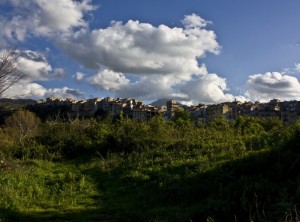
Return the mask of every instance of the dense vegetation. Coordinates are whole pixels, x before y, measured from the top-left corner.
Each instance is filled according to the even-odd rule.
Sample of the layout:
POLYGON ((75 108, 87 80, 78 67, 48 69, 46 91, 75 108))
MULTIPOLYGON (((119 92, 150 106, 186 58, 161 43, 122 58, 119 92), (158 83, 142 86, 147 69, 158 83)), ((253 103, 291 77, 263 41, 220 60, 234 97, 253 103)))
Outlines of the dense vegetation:
POLYGON ((30 111, 17 111, 5 120, 0 129, 0 221, 42 221, 218 221, 300 221, 300 121, 288 126, 283 126, 280 120, 275 118, 265 119, 249 117, 240 117, 235 121, 230 123, 221 118, 206 125, 195 126, 186 113, 179 112, 173 122, 167 121, 158 116, 147 122, 135 122, 122 116, 113 120, 109 118, 103 119, 53 118, 43 122, 30 111))

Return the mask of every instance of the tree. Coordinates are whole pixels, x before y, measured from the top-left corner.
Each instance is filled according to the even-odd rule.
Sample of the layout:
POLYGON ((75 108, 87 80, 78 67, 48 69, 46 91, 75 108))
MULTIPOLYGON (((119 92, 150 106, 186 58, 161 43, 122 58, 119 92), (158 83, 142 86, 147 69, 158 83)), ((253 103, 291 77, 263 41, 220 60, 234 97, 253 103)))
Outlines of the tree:
POLYGON ((5 123, 4 125, 6 130, 10 131, 12 134, 12 136, 15 136, 17 141, 21 142, 28 138, 35 136, 38 130, 38 128, 40 123, 40 119, 33 113, 29 111, 25 110, 19 110, 21 111, 17 111, 7 118, 5 119, 5 123))
POLYGON ((223 116, 222 116, 220 117, 219 117, 210 122, 209 122, 208 126, 212 129, 212 128, 222 132, 228 131, 227 132, 230 130, 230 124, 227 119, 223 116))
POLYGON ((23 72, 20 71, 20 65, 19 61, 20 55, 17 50, 5 50, 1 53, 0 51, 0 98, 6 90, 10 87, 16 83, 24 76, 23 72))
POLYGON ((188 128, 191 124, 191 122, 190 113, 186 110, 176 110, 175 112, 174 121, 175 125, 179 127, 183 127, 188 126, 188 128))

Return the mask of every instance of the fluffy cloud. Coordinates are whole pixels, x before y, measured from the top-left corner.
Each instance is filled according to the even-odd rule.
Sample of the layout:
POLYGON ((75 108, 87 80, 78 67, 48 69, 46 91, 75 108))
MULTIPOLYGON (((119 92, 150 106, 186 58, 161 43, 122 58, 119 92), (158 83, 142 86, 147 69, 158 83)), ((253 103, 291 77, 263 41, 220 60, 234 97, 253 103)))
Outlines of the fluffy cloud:
POLYGON ((298 64, 295 64, 295 70, 298 72, 300 72, 300 63, 296 63, 298 64))
POLYGON ((190 28, 204 27, 207 26, 208 23, 212 23, 210 22, 205 20, 197 15, 193 13, 194 14, 188 15, 187 14, 183 20, 182 19, 182 23, 183 23, 185 27, 190 28))
POLYGON ((131 81, 125 78, 124 74, 114 72, 109 70, 105 70, 89 78, 89 82, 100 89, 114 92, 116 97, 126 97, 135 98, 143 100, 154 100, 158 98, 172 98, 187 103, 197 103, 201 102, 206 103, 218 103, 228 101, 232 101, 236 98, 241 101, 247 100, 243 96, 235 97, 233 95, 224 93, 228 90, 227 87, 226 79, 220 77, 215 74, 209 74, 207 71, 205 66, 201 66, 201 75, 195 75, 191 80, 178 83, 175 77, 171 75, 161 75, 155 74, 142 77, 135 81, 131 81))
MULTIPOLYGON (((36 4, 39 9, 39 15, 41 15, 37 19, 36 31, 42 35, 46 35, 50 34, 54 32, 67 32, 73 28, 78 27, 85 27, 87 24, 85 20, 83 19, 84 13, 88 11, 93 10, 94 7, 91 5, 89 0, 84 0, 80 2, 79 1, 67 0, 54 1, 44 0, 35 0, 36 4)), ((22 5, 24 1, 20 0, 22 5)))
MULTIPOLYGON (((96 74, 89 77, 79 72, 72 77, 77 81, 85 81, 101 90, 114 92, 116 96, 152 100, 159 98, 173 98, 187 101, 212 102, 219 102, 233 99, 232 95, 224 93, 227 89, 225 79, 208 73, 205 66, 198 63, 199 59, 209 53, 219 54, 220 50, 216 35, 213 31, 206 28, 210 22, 195 14, 186 15, 182 21, 182 27, 171 27, 164 25, 155 26, 151 24, 130 20, 125 23, 113 21, 108 28, 90 30, 84 18, 87 12, 95 9, 90 0, 75 1, 71 0, 61 0, 57 2, 45 0, 24 1, 20 0, 8 0, 16 12, 14 16, 0 17, 0 24, 3 28, 0 37, 10 39, 23 40, 28 36, 40 36, 53 37, 60 33, 60 38, 49 38, 56 42, 64 52, 74 58, 87 68, 94 70, 96 74)), ((57 94, 66 96, 71 93, 66 89, 47 89, 43 92, 34 82, 39 81, 45 81, 55 78, 62 78, 67 76, 62 68, 52 68, 43 54, 27 50, 21 57, 22 68, 27 77, 22 81, 27 81, 29 89, 36 87, 37 95, 57 94)), ((29 94, 33 94, 30 90, 29 94)))
POLYGON ((105 70, 99 72, 95 75, 89 78, 89 82, 93 85, 94 85, 100 88, 101 89, 108 91, 115 90, 113 91, 118 90, 125 86, 129 84, 129 80, 121 73, 117 73, 110 70, 105 69, 105 70))
POLYGON ((265 102, 270 100, 276 98, 287 100, 300 100, 300 84, 297 78, 292 76, 287 75, 277 72, 268 72, 264 74, 256 74, 249 77, 247 84, 248 90, 246 94, 251 100, 256 100, 265 102))
POLYGON ((86 75, 84 73, 78 72, 76 74, 72 76, 76 81, 82 81, 84 79, 86 75))
POLYGON ((111 26, 105 29, 100 29, 89 32, 82 31, 77 33, 63 42, 61 42, 61 47, 70 55, 75 58, 88 68, 94 69, 107 68, 115 72, 128 73, 138 75, 160 74, 164 75, 168 74, 177 75, 178 78, 186 80, 193 74, 199 73, 199 68, 197 58, 205 55, 206 52, 218 53, 220 48, 216 40, 216 36, 214 32, 201 27, 189 28, 173 28, 163 25, 155 27, 150 24, 130 20, 125 24, 118 22, 112 22, 111 26))
POLYGON ((172 88, 174 80, 172 76, 166 75, 167 76, 156 75, 152 75, 150 76, 145 76, 140 78, 139 80, 123 86, 123 87, 116 91, 116 96, 121 97, 128 97, 135 98, 143 100, 154 100, 158 98, 163 98, 167 97, 174 98, 178 98, 178 96, 172 88))
POLYGON ((22 71, 25 75, 24 80, 25 78, 28 82, 33 81, 40 81, 47 80, 49 72, 53 70, 51 66, 47 61, 45 57, 40 53, 28 50, 20 53, 19 63, 22 71))
MULTIPOLYGON (((160 25, 156 27, 150 24, 130 20, 124 24, 121 22, 112 22, 110 26, 104 29, 97 29, 90 32, 81 30, 74 35, 63 39, 60 45, 70 56, 76 59, 87 68, 101 71, 95 75, 88 78, 89 83, 103 90, 115 92, 116 96, 125 97, 131 97, 148 100, 167 97, 188 100, 192 99, 198 101, 203 98, 206 102, 223 101, 234 97, 223 92, 226 88, 225 80, 215 75, 208 75, 205 65, 199 65, 198 59, 204 56, 208 52, 218 54, 220 49, 214 32, 205 28, 209 22, 195 14, 185 16, 182 22, 184 27, 169 27, 165 25, 160 25), (189 87, 195 87, 198 89, 191 89, 197 94, 188 93, 189 87), (201 91, 199 86, 207 87, 201 91), (202 95, 205 89, 210 91, 204 92, 206 96, 202 95)), ((75 79, 82 79, 80 75, 75 75, 75 79)))
POLYGON ((196 101, 200 101, 204 103, 217 103, 229 101, 233 101, 234 100, 234 96, 230 94, 225 94, 224 91, 228 91, 227 86, 226 79, 220 77, 215 74, 206 74, 208 75, 201 76, 186 83, 182 86, 181 91, 187 95, 189 99, 196 101))
POLYGON ((42 86, 36 83, 27 83, 21 82, 12 86, 6 91, 4 92, 3 97, 6 98, 29 98, 38 99, 43 98, 47 90, 42 86))
MULTIPOLYGON (((181 100, 184 99, 189 99, 188 95, 183 93, 178 90, 178 80, 176 76, 170 75, 163 75, 155 74, 142 76, 136 80, 131 80, 126 78, 124 74, 120 73, 116 73, 110 70, 106 69, 99 72, 95 75, 89 78, 88 79, 89 83, 101 89, 102 90, 114 92, 116 97, 128 97, 135 98, 143 100, 153 100, 159 98, 163 98, 167 97, 181 100)), ((207 72, 205 65, 198 68, 201 70, 201 75, 205 75, 207 72)))
MULTIPOLYGON (((28 50, 23 51, 15 51, 19 56, 18 64, 21 70, 24 74, 24 78, 23 78, 18 82, 13 85, 4 92, 3 97, 12 98, 29 98, 38 99, 45 98, 53 96, 62 97, 81 98, 85 95, 83 93, 77 90, 71 89, 67 87, 61 88, 52 88, 48 89, 41 85, 36 82, 43 81, 47 81, 55 79, 61 79, 66 77, 66 74, 63 68, 53 68, 48 62, 46 58, 42 53, 34 51, 28 50)), ((0 50, 0 56, 3 54, 4 50, 0 50)))
POLYGON ((6 91, 4 92, 3 97, 8 98, 23 98, 40 99, 44 99, 49 97, 68 98, 73 98, 75 99, 82 98, 86 95, 85 94, 78 90, 67 88, 69 87, 57 88, 52 88, 48 89, 39 84, 35 83, 29 83, 19 82, 11 87, 6 91))
POLYGON ((44 81, 52 79, 61 79, 66 77, 66 74, 63 68, 55 68, 53 69, 51 65, 50 65, 45 57, 42 53, 29 50, 24 50, 26 51, 18 52, 20 55, 19 60, 19 64, 20 68, 24 74, 25 75, 23 81, 31 82, 34 81, 44 81))
POLYGON ((64 98, 71 98, 75 99, 82 98, 86 95, 84 93, 80 91, 75 89, 71 89, 67 87, 62 87, 64 88, 53 88, 47 89, 46 93, 44 94, 43 98, 51 97, 64 98))
POLYGON ((68 76, 67 75, 64 69, 62 68, 55 68, 53 71, 51 78, 56 79, 64 79, 68 76))
POLYGON ((1 36, 9 40, 16 40, 23 41, 27 35, 50 36, 59 33, 67 33, 75 28, 86 27, 87 23, 84 19, 85 13, 95 9, 95 7, 91 5, 91 0, 85 0, 80 1, 66 0, 52 1, 44 0, 33 0, 29 1, 17 0, 10 0, 6 3, 13 7, 15 13, 7 13, 6 15, 0 16, 1 36))

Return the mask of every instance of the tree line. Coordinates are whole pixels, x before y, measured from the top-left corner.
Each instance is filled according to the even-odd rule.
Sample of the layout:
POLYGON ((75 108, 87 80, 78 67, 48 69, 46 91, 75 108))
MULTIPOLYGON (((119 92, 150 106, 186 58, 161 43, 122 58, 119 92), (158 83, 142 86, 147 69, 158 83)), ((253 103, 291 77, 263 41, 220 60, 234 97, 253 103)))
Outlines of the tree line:
POLYGON ((172 147, 179 147, 183 148, 196 147, 213 155, 217 153, 232 153, 235 155, 242 155, 247 151, 264 149, 272 147, 284 140, 283 136, 289 127, 283 125, 279 118, 275 118, 239 117, 234 122, 229 122, 223 117, 217 119, 205 125, 196 126, 190 119, 189 115, 183 111, 177 111, 175 116, 174 121, 166 121, 160 116, 153 117, 149 122, 137 122, 122 115, 114 119, 110 118, 103 119, 95 118, 54 117, 45 121, 41 121, 35 114, 27 110, 20 110, 15 112, 10 116, 6 118, 0 129, 1 143, 1 152, 7 156, 22 155, 21 149, 28 155, 56 154, 67 158, 71 156, 79 156, 93 152, 99 152, 104 154, 109 151, 118 152, 125 152, 140 151, 154 147, 164 149, 172 147), (34 153, 34 149, 40 149, 43 147, 43 153, 39 150, 34 153), (30 154, 25 152, 26 149, 31 150, 30 154))

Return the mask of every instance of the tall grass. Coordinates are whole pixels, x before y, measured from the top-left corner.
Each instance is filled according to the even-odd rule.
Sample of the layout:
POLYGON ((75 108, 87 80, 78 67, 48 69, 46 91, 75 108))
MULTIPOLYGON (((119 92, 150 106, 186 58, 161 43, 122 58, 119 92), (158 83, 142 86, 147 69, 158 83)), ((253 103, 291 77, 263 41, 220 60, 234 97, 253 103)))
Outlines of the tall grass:
POLYGON ((85 208, 89 205, 92 206, 95 201, 91 198, 97 191, 93 179, 85 175, 72 164, 48 162, 50 161, 31 160, 33 161, 18 161, 12 169, 1 173, 0 176, 0 215, 5 216, 6 210, 12 210, 17 212, 32 211, 47 211, 51 210, 60 211, 73 208, 85 208))
POLYGON ((291 221, 297 218, 300 203, 299 146, 299 122, 289 127, 282 126, 277 122, 250 118, 240 119, 233 123, 229 123, 221 119, 205 127, 197 128, 185 120, 166 122, 159 117, 147 122, 138 123, 124 117, 114 122, 97 121, 93 119, 78 119, 56 120, 45 122, 34 136, 27 140, 19 142, 10 137, 5 128, 0 131, 0 154, 0 220, 48 220, 97 221, 101 220, 118 221, 291 221))

